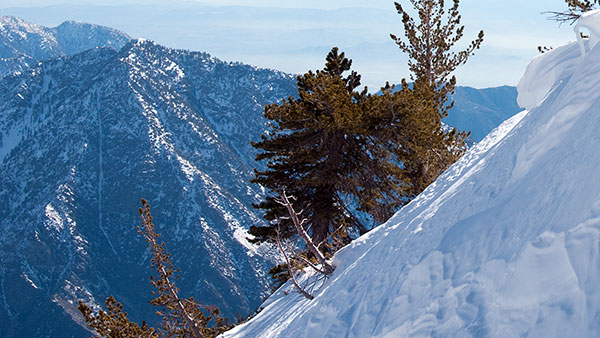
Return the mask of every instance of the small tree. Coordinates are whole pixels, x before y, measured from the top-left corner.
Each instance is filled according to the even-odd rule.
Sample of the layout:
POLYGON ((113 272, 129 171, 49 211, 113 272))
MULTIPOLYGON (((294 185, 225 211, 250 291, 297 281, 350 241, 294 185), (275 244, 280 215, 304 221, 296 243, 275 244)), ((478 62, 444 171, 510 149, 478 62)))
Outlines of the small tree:
POLYGON ((89 327, 97 333, 100 337, 121 338, 137 338, 141 337, 146 338, 158 338, 159 336, 154 328, 149 328, 144 321, 141 326, 134 322, 130 321, 121 304, 115 300, 114 296, 110 296, 105 301, 107 312, 101 310, 96 314, 86 305, 80 301, 78 307, 89 327))
POLYGON ((157 296, 149 303, 160 308, 156 313, 162 318, 160 331, 149 327, 144 322, 141 326, 129 320, 121 305, 111 296, 106 299, 106 304, 108 312, 100 311, 96 315, 87 305, 80 301, 78 308, 89 326, 101 337, 192 337, 196 338, 205 337, 213 337, 230 328, 221 316, 218 307, 201 305, 191 297, 186 299, 179 296, 179 290, 173 280, 180 277, 173 274, 181 270, 174 268, 170 255, 166 250, 164 242, 159 242, 160 235, 156 232, 149 204, 146 200, 142 199, 142 207, 139 211, 142 222, 138 227, 138 231, 146 240, 152 254, 151 265, 157 272, 157 277, 150 276, 151 284, 157 289, 152 293, 157 296), (210 321, 214 321, 213 327, 209 327, 210 321))
POLYGON ((174 272, 180 273, 179 269, 175 269, 169 254, 165 249, 165 242, 158 242, 160 234, 156 233, 153 218, 150 212, 150 206, 146 200, 142 199, 142 207, 139 211, 142 222, 137 231, 145 238, 152 253, 152 267, 157 271, 157 277, 150 276, 151 284, 157 289, 152 293, 157 296, 150 303, 162 309, 156 313, 162 317, 162 331, 165 336, 190 337, 197 338, 212 335, 214 330, 207 327, 208 323, 220 314, 218 308, 202 306, 191 297, 186 299, 179 296, 179 291, 173 279, 179 279, 178 275, 173 276, 174 272))

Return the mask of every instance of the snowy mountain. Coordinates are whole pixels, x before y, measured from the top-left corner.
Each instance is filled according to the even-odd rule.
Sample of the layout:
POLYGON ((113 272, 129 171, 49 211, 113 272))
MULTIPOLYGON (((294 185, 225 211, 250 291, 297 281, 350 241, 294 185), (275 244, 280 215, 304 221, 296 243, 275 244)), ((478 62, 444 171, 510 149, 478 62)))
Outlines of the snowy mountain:
POLYGON ((600 12, 593 12, 586 22, 592 35, 588 47, 580 49, 577 43, 571 43, 534 58, 519 86, 519 102, 528 109, 505 122, 470 151, 424 192, 387 222, 340 251, 333 259, 337 270, 314 291, 314 300, 303 299, 287 284, 264 304, 265 309, 249 322, 228 332, 226 337, 600 337, 600 182, 597 178, 600 164, 600 43, 600 12))
MULTIPOLYGON (((5 318, 0 325, 0 336, 86 336, 73 305, 80 298, 100 305, 107 295, 114 294, 136 320, 152 318, 153 309, 145 303, 150 297, 148 260, 142 238, 136 233, 138 201, 144 196, 152 205, 156 223, 177 264, 185 271, 179 287, 206 304, 217 304, 230 317, 250 314, 268 293, 268 253, 247 243, 244 230, 263 221, 251 204, 258 201, 262 191, 247 182, 256 163, 249 140, 257 139, 264 129, 263 106, 296 93, 295 77, 282 73, 218 60, 207 54, 170 49, 142 40, 128 43, 126 34, 107 28, 68 21, 55 28, 45 28, 10 17, 0 17, 0 71, 12 73, 0 79, 0 229, 0 314, 5 318), (76 54, 37 63, 43 59, 76 54)), ((455 112, 472 118, 457 119, 457 128, 494 128, 488 121, 500 122, 500 113, 509 112, 516 100, 514 90, 502 87, 482 90, 457 87, 455 112)))
POLYGON ((110 293, 125 305, 135 320, 153 318, 153 309, 147 303, 151 296, 148 278, 150 271, 145 242, 137 232, 139 199, 146 198, 153 207, 154 220, 177 266, 184 270, 178 285, 188 296, 192 295, 202 303, 219 305, 226 316, 249 315, 269 292, 269 280, 264 271, 273 264, 265 261, 264 252, 246 241, 246 228, 264 221, 251 204, 257 201, 262 192, 250 184, 255 153, 248 141, 264 131, 263 106, 296 93, 295 81, 290 75, 240 64, 223 62, 207 54, 169 49, 147 41, 138 40, 127 44, 123 49, 97 48, 71 56, 42 62, 19 75, 9 75, 0 79, 0 314, 0 337, 79 337, 88 335, 80 325, 74 304, 80 299, 100 305, 110 293))
MULTIPOLYGON (((119 50, 131 39, 127 34, 111 28, 73 21, 67 21, 54 28, 49 28, 25 21, 17 17, 7 16, 0 16, 0 76, 21 72, 40 61, 66 55, 72 55, 96 47, 110 47, 119 50)), ((518 112, 519 108, 516 102, 517 91, 515 87, 507 86, 479 89, 470 87, 458 86, 453 97, 457 103, 444 122, 459 129, 471 131, 473 140, 480 141, 493 129, 501 123, 518 112)))
POLYGON ((462 86, 457 86, 453 98, 455 101, 455 105, 450 111, 444 122, 461 130, 471 131, 471 138, 479 143, 491 131, 509 118, 522 110, 517 103, 517 92, 516 87, 506 86, 478 89, 462 86))
POLYGON ((49 28, 27 22, 19 18, 10 16, 0 16, 0 77, 7 74, 19 73, 40 61, 66 55, 72 55, 96 47, 112 47, 118 50, 124 46, 131 38, 122 32, 106 27, 71 21, 67 21, 56 27, 49 28))

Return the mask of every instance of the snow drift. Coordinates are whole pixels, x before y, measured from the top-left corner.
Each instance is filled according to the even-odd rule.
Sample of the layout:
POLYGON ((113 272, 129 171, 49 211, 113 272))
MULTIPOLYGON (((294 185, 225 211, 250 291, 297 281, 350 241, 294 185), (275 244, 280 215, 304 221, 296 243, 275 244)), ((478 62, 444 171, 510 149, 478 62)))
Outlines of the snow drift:
MULTIPOLYGON (((338 253, 334 260, 337 270, 315 293, 315 300, 305 300, 287 284, 264 304, 265 309, 249 322, 226 333, 225 337, 519 337, 596 337, 600 336, 600 180, 598 174, 600 157, 600 47, 588 41, 584 56, 576 41, 539 56, 533 60, 519 85, 519 103, 528 109, 505 122, 468 153, 416 199, 383 225, 362 237, 338 253)), ((587 20, 586 27, 600 27, 600 20, 587 20)))

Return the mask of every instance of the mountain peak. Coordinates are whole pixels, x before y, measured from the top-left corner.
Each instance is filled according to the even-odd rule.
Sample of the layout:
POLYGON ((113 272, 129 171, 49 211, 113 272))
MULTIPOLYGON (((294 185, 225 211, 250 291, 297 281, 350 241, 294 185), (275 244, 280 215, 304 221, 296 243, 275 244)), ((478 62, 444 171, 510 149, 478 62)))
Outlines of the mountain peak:
POLYGON ((58 26, 51 29, 57 32, 64 32, 68 30, 73 31, 89 31, 93 32, 98 35, 102 34, 107 35, 111 35, 120 39, 127 41, 132 39, 129 35, 116 29, 101 25, 92 24, 84 22, 78 21, 68 20, 63 22, 58 26))
POLYGON ((67 21, 54 28, 50 28, 27 22, 19 18, 10 16, 1 16, 0 21, 0 77, 7 74, 18 74, 39 61, 62 56, 75 54, 91 48, 105 46, 120 50, 131 38, 126 34, 111 28, 71 21, 67 21))
POLYGON ((18 26, 28 26, 32 27, 39 26, 35 24, 29 23, 22 19, 18 17, 14 16, 0 16, 0 28, 3 26, 9 26, 13 27, 18 26))

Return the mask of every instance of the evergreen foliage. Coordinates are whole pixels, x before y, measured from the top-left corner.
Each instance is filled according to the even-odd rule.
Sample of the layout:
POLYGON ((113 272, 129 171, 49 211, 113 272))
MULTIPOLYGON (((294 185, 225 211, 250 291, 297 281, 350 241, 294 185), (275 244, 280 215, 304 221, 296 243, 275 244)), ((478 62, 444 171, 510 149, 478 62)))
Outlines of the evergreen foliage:
POLYGON ((290 276, 289 275, 287 267, 285 264, 277 264, 270 269, 268 273, 270 274, 273 281, 273 287, 272 291, 276 290, 288 280, 290 276))
POLYGON ((80 301, 78 307, 89 327, 95 331, 101 337, 108 337, 112 338, 131 337, 158 338, 158 334, 155 329, 148 327, 145 322, 140 326, 136 323, 129 320, 120 303, 116 301, 114 297, 110 296, 105 301, 107 312, 101 310, 96 314, 86 305, 80 301))
POLYGON ((141 326, 129 320, 121 304, 111 296, 106 299, 107 312, 101 310, 95 315, 90 307, 80 301, 78 307, 88 325, 92 329, 101 337, 195 337, 214 337, 230 328, 225 319, 221 317, 218 307, 201 305, 191 297, 186 299, 179 296, 179 290, 173 280, 180 277, 172 274, 180 272, 174 267, 169 253, 165 250, 165 242, 159 242, 160 235, 155 231, 155 227, 148 202, 142 198, 142 207, 139 211, 143 223, 138 227, 138 231, 146 240, 152 255, 151 266, 158 274, 150 277, 151 283, 157 290, 152 292, 156 297, 149 302, 160 309, 156 314, 162 317, 160 329, 149 328, 144 321, 141 326), (214 321, 214 326, 209 326, 211 321, 214 321))
POLYGON ((442 118, 447 116, 449 109, 453 107, 453 102, 448 103, 449 97, 453 92, 456 84, 456 77, 451 75, 456 68, 465 63, 473 53, 475 49, 479 49, 483 40, 484 32, 480 31, 477 38, 471 42, 466 49, 456 52, 452 49, 456 43, 462 39, 464 34, 464 26, 460 25, 459 0, 454 0, 452 5, 447 11, 444 5, 444 0, 410 0, 418 19, 413 18, 399 3, 395 2, 397 12, 401 15, 404 28, 404 38, 400 38, 393 34, 389 34, 400 49, 408 55, 409 59, 408 64, 415 90, 439 110, 442 118))
MULTIPOLYGON (((265 107, 265 117, 270 120, 270 132, 261 136, 261 141, 252 143, 254 147, 263 150, 257 157, 258 161, 267 160, 267 171, 257 171, 253 182, 259 183, 274 194, 257 206, 266 210, 266 219, 274 222, 280 219, 283 226, 282 235, 288 237, 296 233, 285 206, 276 201, 276 196, 285 191, 295 198, 294 204, 307 220, 306 224, 310 229, 311 239, 321 251, 326 251, 325 244, 333 233, 352 229, 360 233, 366 232, 366 227, 350 212, 349 201, 357 202, 359 208, 372 215, 385 214, 381 219, 391 214, 388 203, 395 203, 401 183, 401 168, 391 161, 391 152, 384 153, 380 144, 376 142, 374 132, 382 129, 373 125, 376 120, 370 107, 373 100, 366 90, 356 91, 360 84, 360 75, 350 70, 352 62, 334 47, 327 56, 324 69, 299 76, 297 80, 299 97, 285 99, 281 104, 272 104, 265 107)), ((275 224, 269 227, 251 227, 250 232, 256 237, 254 241, 273 241, 275 224)))
MULTIPOLYGON (((461 25, 461 16, 459 10, 459 0, 453 0, 450 7, 446 9, 444 0, 408 0, 417 16, 413 17, 400 3, 395 2, 396 11, 401 15, 404 29, 404 37, 389 34, 392 39, 409 58, 408 64, 411 74, 413 102, 419 102, 412 108, 419 111, 414 118, 418 129, 428 132, 414 135, 412 154, 404 164, 411 169, 415 195, 419 193, 435 180, 438 176, 462 155, 468 134, 455 129, 443 130, 441 120, 448 115, 449 110, 455 105, 450 99, 456 85, 456 77, 452 74, 458 66, 465 64, 483 42, 484 32, 479 30, 478 36, 463 50, 455 51, 455 45, 464 37, 464 25, 461 25), (426 123, 425 127, 419 126, 426 123)), ((404 80, 403 87, 407 87, 404 80)))
MULTIPOLYGON (((271 222, 270 226, 249 228, 254 242, 275 241, 276 236, 293 237, 298 235, 277 197, 284 192, 295 197, 294 204, 307 221, 302 225, 320 251, 332 252, 349 241, 352 234, 367 232, 368 227, 361 223, 358 213, 368 214, 375 224, 385 221, 398 209, 413 199, 463 154, 468 134, 444 127, 441 122, 453 105, 449 100, 457 81, 451 72, 464 63, 483 42, 483 31, 463 50, 455 52, 453 47, 463 37, 464 27, 460 25, 459 0, 455 0, 446 14, 443 0, 410 0, 419 15, 415 20, 396 2, 396 8, 401 15, 405 30, 404 39, 391 35, 402 51, 408 54, 412 85, 405 80, 397 87, 386 84, 379 95, 369 95, 366 88, 359 92, 360 75, 350 69, 352 62, 335 48, 327 55, 325 67, 317 72, 310 71, 297 79, 299 96, 265 107, 265 116, 270 122, 270 130, 252 145, 261 151, 257 157, 257 161, 266 161, 266 171, 256 170, 253 182, 260 184, 272 194, 256 207, 266 210, 265 218, 271 222)), ((286 275, 281 267, 273 271, 282 279, 286 275)))

